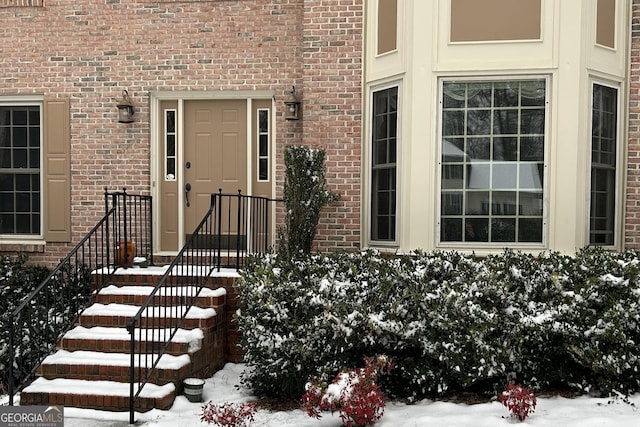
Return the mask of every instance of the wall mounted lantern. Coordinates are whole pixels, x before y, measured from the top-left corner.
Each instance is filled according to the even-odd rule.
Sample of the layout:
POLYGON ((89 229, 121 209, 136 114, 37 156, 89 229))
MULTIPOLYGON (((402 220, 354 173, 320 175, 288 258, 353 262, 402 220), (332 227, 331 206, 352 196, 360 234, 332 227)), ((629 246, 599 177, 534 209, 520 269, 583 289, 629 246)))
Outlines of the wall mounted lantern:
POLYGON ((122 99, 118 102, 117 106, 119 115, 117 120, 121 123, 132 123, 133 121, 134 107, 129 98, 128 91, 123 89, 123 95, 122 99))
POLYGON ((287 120, 300 120, 300 102, 296 96, 295 91, 295 86, 292 86, 292 90, 285 100, 284 103, 286 107, 285 118, 287 120))

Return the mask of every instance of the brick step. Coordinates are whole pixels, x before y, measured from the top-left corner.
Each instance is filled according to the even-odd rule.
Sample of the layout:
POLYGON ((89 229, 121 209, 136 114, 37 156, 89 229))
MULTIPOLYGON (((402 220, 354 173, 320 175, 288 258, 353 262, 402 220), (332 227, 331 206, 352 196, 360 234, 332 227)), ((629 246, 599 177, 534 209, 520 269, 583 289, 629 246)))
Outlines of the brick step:
MULTIPOLYGON (((193 282, 193 277, 202 277, 205 281, 205 286, 212 288, 217 288, 221 286, 225 286, 232 285, 235 280, 240 277, 237 271, 233 269, 222 269, 219 273, 216 269, 208 276, 208 267, 189 266, 185 268, 176 267, 175 274, 169 279, 177 283, 193 282)), ((144 285, 155 286, 168 269, 168 265, 163 266, 154 266, 146 268, 130 268, 126 269, 122 268, 117 269, 110 279, 110 284, 121 285, 144 285)))
MULTIPOLYGON (((81 326, 77 326, 65 334, 59 343, 58 348, 70 351, 79 351, 77 350, 126 353, 130 352, 130 335, 126 328, 106 327, 94 327, 88 328, 81 326)), ((178 329, 167 349, 167 353, 172 355, 191 354, 200 349, 205 335, 200 328, 194 329, 178 329)), ((173 330, 162 329, 155 332, 155 337, 137 333, 143 339, 142 348, 152 347, 156 351, 173 330)))
MULTIPOLYGON (((225 302, 226 291, 223 287, 215 290, 205 287, 198 292, 198 287, 194 286, 179 287, 164 287, 158 290, 154 298, 154 302, 170 306, 172 302, 176 305, 184 305, 195 296, 195 305, 201 307, 210 307, 223 305, 225 302)), ((141 285, 126 285, 120 286, 110 285, 100 290, 95 296, 94 302, 105 304, 112 303, 134 305, 142 305, 154 289, 154 286, 141 285)))
MULTIPOLYGON (((124 383, 112 381, 92 381, 68 379, 55 379, 51 380, 40 377, 23 389, 20 395, 20 405, 61 405, 73 407, 111 411, 129 411, 129 383, 124 383)), ((147 383, 135 403, 136 411, 145 412, 154 408, 163 409, 169 409, 172 405, 176 395, 176 389, 174 384, 157 385, 152 383, 147 383)))
MULTIPOLYGON (((121 353, 108 353, 88 351, 73 351, 59 350, 53 354, 45 358, 36 371, 37 375, 49 379, 61 378, 94 381, 105 381, 130 382, 130 372, 131 358, 129 354, 121 353)), ((155 370, 152 374, 150 381, 160 386, 171 382, 176 383, 189 376, 191 361, 189 355, 174 356, 165 354, 159 360, 155 370)), ((143 366, 152 366, 154 361, 154 355, 143 355, 134 355, 134 366, 136 370, 136 375, 146 377, 148 371, 143 366)))
MULTIPOLYGON (((83 311, 78 320, 78 325, 86 327, 102 326, 107 327, 125 327, 132 317, 137 314, 139 307, 130 305, 113 303, 105 305, 106 304, 95 303, 83 311)), ((186 310, 184 306, 172 306, 168 307, 149 307, 149 313, 153 313, 155 319, 150 320, 146 317, 142 317, 142 324, 152 324, 157 328, 162 328, 171 326, 175 324, 186 310)), ((212 308, 202 308, 194 306, 190 308, 181 326, 183 329, 192 329, 197 328, 206 329, 215 326, 216 322, 216 311, 212 308)))

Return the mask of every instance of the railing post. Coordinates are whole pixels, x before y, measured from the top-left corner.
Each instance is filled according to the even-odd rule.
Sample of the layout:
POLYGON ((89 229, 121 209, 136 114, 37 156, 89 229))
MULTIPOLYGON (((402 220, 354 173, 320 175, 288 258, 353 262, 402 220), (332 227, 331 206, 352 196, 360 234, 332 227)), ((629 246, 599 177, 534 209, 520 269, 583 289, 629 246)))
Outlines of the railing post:
POLYGON ((135 416, 134 412, 135 407, 134 394, 135 370, 134 366, 135 358, 135 320, 133 319, 127 326, 127 330, 130 335, 130 363, 129 372, 130 380, 130 384, 129 411, 129 423, 134 425, 135 421, 135 416))
POLYGON ((128 231, 127 216, 128 218, 127 209, 127 199, 126 188, 123 188, 122 204, 123 216, 123 230, 124 238, 123 251, 124 267, 127 268, 128 266, 128 256, 129 258, 128 249, 128 242, 129 240, 128 231))
POLYGON ((222 226, 221 228, 222 218, 222 189, 219 187, 217 212, 218 216, 217 223, 217 259, 218 257, 217 264, 217 271, 220 272, 221 266, 221 244, 222 236, 221 232, 222 226))
POLYGON ((12 312, 9 316, 9 355, 8 378, 9 406, 13 406, 14 392, 14 378, 13 367, 15 355, 14 350, 14 317, 12 312))
POLYGON ((240 245, 241 227, 241 223, 242 217, 241 212, 243 208, 243 203, 241 195, 241 189, 238 189, 238 193, 237 197, 238 201, 237 214, 237 221, 236 225, 237 229, 236 236, 236 260, 235 264, 237 270, 238 269, 240 257, 240 245))
POLYGON ((153 266, 153 232, 152 228, 153 220, 153 203, 151 203, 151 199, 147 197, 147 203, 149 206, 148 210, 147 227, 149 247, 149 264, 153 266))

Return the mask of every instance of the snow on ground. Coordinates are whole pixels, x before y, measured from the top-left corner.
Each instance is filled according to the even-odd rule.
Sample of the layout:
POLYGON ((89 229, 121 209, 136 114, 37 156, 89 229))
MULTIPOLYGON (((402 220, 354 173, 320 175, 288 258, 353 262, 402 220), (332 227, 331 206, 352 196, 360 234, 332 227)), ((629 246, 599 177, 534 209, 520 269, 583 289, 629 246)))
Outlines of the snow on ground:
MULTIPOLYGON (((470 405, 447 402, 426 400, 414 405, 388 402, 384 416, 375 426, 381 427, 489 427, 517 425, 547 427, 636 427, 640 425, 640 395, 635 395, 630 398, 632 404, 618 400, 610 403, 608 398, 581 397, 573 399, 558 397, 539 397, 536 411, 523 424, 509 418, 508 410, 497 402, 470 405)), ((184 396, 178 396, 172 408, 168 411, 154 410, 136 415, 136 424, 146 427, 179 427, 208 426, 200 421, 202 404, 189 402, 184 396)), ((206 381, 203 396, 205 401, 242 403, 255 400, 248 391, 236 387, 239 383, 239 376, 245 366, 241 364, 227 364, 225 368, 206 381)), ((320 420, 310 418, 300 409, 284 412, 261 410, 255 416, 254 427, 340 427, 341 423, 338 415, 325 414, 320 420)), ((114 413, 65 407, 65 427, 125 427, 128 423, 128 413, 114 413)))

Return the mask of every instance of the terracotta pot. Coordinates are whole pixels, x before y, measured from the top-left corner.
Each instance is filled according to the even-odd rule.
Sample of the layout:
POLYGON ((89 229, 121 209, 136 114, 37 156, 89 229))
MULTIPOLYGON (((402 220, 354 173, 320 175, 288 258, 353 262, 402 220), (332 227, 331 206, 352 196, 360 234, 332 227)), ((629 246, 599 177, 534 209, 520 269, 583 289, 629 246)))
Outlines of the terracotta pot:
POLYGON ((120 242, 116 243, 116 265, 120 267, 132 267, 135 254, 135 247, 134 242, 128 241, 126 242, 120 242), (126 259, 125 256, 125 243, 126 245, 126 259))

